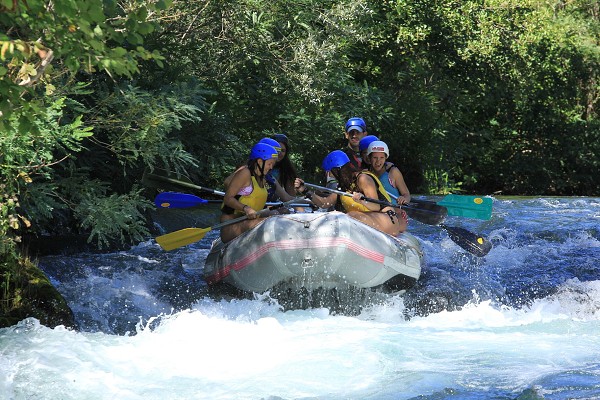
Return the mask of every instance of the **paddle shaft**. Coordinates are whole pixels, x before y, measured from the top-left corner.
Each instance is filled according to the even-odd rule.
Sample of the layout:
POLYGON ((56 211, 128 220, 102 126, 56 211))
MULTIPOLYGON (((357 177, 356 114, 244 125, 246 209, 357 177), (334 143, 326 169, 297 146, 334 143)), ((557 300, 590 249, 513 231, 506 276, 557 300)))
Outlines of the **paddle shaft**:
MULTIPOLYGON (((157 195, 154 201, 156 206, 160 208, 187 208, 194 207, 208 203, 221 203, 223 200, 206 200, 191 194, 172 192, 162 192, 157 195)), ((306 207, 310 206, 307 200, 296 198, 287 202, 269 202, 265 203, 265 206, 272 207, 279 207, 283 206, 292 207, 306 207)))
MULTIPOLYGON (((238 223, 248 219, 248 215, 243 216, 222 222, 211 227, 211 230, 219 229, 224 227, 238 223)), ((271 210, 265 209, 258 211, 257 214, 260 218, 263 214, 271 210)))
MULTIPOLYGON (((180 186, 202 191, 210 193, 221 196, 225 196, 225 192, 220 191, 210 188, 205 187, 188 182, 183 181, 155 174, 148 173, 145 178, 161 181, 167 183, 175 184, 180 186)), ((296 207, 305 206, 308 204, 301 204, 299 199, 295 199, 285 202, 268 202, 264 205, 271 207, 276 206, 285 206, 296 207), (297 204, 293 202, 299 202, 297 204)), ((204 203, 200 197, 196 197, 198 198, 198 204, 204 203)), ((208 202, 213 202, 213 200, 208 200, 208 202)))
MULTIPOLYGON (((416 208, 409 205, 404 205, 394 204, 389 202, 362 196, 362 199, 366 201, 386 206, 410 210, 414 209, 416 208)), ((352 194, 347 192, 320 186, 313 184, 304 182, 304 186, 314 189, 337 194, 343 196, 352 197, 352 194)), ((444 210, 444 207, 440 206, 439 207, 440 212, 433 211, 429 210, 423 210, 419 209, 420 212, 428 212, 434 214, 442 214, 441 211, 444 210)))
MULTIPOLYGON (((248 215, 245 215, 234 219, 225 221, 208 228, 187 228, 159 236, 155 240, 164 250, 168 251, 194 243, 203 239, 206 234, 212 230, 221 228, 241 222, 248 219, 248 215)), ((260 217, 270 211, 269 209, 264 209, 256 213, 260 217)))
POLYGON ((226 194, 224 192, 215 190, 215 189, 208 188, 191 183, 171 178, 164 176, 150 173, 146 175, 148 179, 151 179, 181 186, 210 193, 221 196, 223 196, 226 194))

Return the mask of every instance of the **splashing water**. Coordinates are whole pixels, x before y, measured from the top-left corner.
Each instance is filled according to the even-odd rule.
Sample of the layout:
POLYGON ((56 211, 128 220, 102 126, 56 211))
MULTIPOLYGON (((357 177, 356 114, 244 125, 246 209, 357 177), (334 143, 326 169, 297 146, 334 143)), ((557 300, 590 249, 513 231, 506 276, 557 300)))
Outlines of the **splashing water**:
POLYGON ((589 399, 600 398, 600 200, 585 198, 495 200, 492 221, 454 219, 448 222, 487 235, 495 247, 483 260, 464 253, 440 229, 411 222, 410 230, 421 239, 426 253, 425 269, 417 285, 402 296, 369 296, 355 314, 333 313, 326 307, 287 311, 268 293, 244 300, 212 297, 200 276, 211 239, 171 253, 161 252, 151 240, 129 251, 101 255, 81 254, 71 257, 45 257, 40 263, 73 308, 80 330, 42 327, 36 319, 27 319, 10 328, 0 329, 0 399, 589 399))

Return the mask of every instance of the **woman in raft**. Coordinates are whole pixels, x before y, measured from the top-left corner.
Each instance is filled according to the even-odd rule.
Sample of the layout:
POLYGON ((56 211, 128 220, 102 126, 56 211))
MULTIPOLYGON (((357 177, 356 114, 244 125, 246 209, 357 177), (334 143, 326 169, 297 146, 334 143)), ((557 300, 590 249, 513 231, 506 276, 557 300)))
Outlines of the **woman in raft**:
POLYGON ((279 213, 275 209, 259 215, 258 212, 264 209, 267 199, 267 191, 265 183, 265 177, 274 166, 278 157, 278 152, 273 146, 263 143, 258 143, 252 147, 247 165, 238 169, 227 181, 226 190, 221 208, 222 213, 220 221, 222 222, 234 219, 245 215, 248 218, 235 224, 222 227, 220 234, 221 239, 224 243, 231 240, 260 223, 262 218, 279 213))
POLYGON ((267 179, 270 185, 268 201, 272 202, 281 201, 288 201, 295 198, 294 182, 297 175, 296 171, 290 159, 290 147, 288 137, 284 134, 279 133, 274 135, 273 138, 279 146, 278 150, 279 156, 275 166, 267 177, 267 179), (273 178, 269 182, 269 175, 273 178))
POLYGON ((407 204, 411 201, 411 196, 402 174, 397 166, 387 160, 389 157, 389 150, 387 144, 382 141, 373 141, 368 145, 367 154, 369 165, 369 170, 378 177, 384 188, 393 200, 394 204, 407 204))
MULTIPOLYGON (((292 200, 294 197, 287 192, 293 192, 293 186, 295 177, 295 173, 287 187, 282 183, 279 182, 280 179, 279 168, 280 161, 287 155, 280 141, 279 141, 274 138, 264 137, 257 143, 263 143, 271 146, 275 148, 278 154, 278 157, 274 166, 265 176, 267 192, 267 202, 287 201, 292 200)), ((228 188, 234 175, 241 169, 247 168, 247 165, 242 165, 236 169, 236 171, 227 177, 224 182, 224 188, 228 188)))
POLYGON ((352 167, 349 157, 343 151, 337 150, 327 155, 323 161, 323 169, 330 172, 336 179, 341 190, 352 194, 352 196, 343 196, 333 193, 325 197, 316 194, 306 189, 302 179, 296 178, 295 187, 297 192, 303 194, 319 207, 324 208, 336 205, 336 209, 342 209, 351 217, 360 221, 376 229, 394 236, 406 230, 407 223, 403 218, 399 218, 395 208, 363 200, 364 197, 390 202, 391 199, 376 176, 368 171, 357 171, 352 167))

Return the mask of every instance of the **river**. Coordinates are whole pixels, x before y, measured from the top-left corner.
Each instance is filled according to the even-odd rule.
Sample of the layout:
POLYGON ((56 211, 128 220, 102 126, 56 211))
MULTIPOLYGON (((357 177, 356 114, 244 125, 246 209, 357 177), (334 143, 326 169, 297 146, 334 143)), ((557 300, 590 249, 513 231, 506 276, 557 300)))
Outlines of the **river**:
POLYGON ((334 309, 325 302, 302 309, 286 309, 267 293, 248 298, 231 298, 210 293, 201 277, 203 262, 215 232, 211 232, 200 243, 165 253, 151 239, 129 250, 105 254, 85 253, 67 256, 47 256, 40 259, 40 266, 68 301, 80 329, 47 328, 31 317, 10 328, 0 329, 0 399, 34 399, 162 399, 423 399, 600 399, 600 198, 495 198, 493 218, 489 221, 449 217, 446 223, 486 235, 495 246, 484 259, 464 252, 439 228, 410 221, 409 230, 421 240, 425 253, 425 265, 419 283, 403 295, 365 295, 358 303, 334 309))

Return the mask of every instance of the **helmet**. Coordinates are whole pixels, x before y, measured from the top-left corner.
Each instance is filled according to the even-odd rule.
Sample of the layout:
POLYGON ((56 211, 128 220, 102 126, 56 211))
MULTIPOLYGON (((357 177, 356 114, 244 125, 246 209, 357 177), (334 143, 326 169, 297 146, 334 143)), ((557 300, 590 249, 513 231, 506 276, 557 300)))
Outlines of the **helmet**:
POLYGON ((388 156, 389 158, 389 151, 388 147, 386 143, 382 141, 374 141, 369 144, 369 145, 367 149, 367 155, 369 155, 374 152, 381 152, 385 153, 387 159, 388 156))
POLYGON ((362 131, 360 132, 364 132, 367 130, 365 121, 361 118, 357 117, 352 117, 346 122, 345 127, 345 131, 349 133, 350 129, 354 127, 354 129, 358 128, 362 131))
POLYGON ((279 133, 280 134, 275 134, 273 137, 273 139, 280 143, 288 144, 288 138, 285 134, 279 133))
POLYGON ((278 153, 281 149, 281 147, 278 141, 272 138, 264 137, 266 138, 262 138, 258 143, 263 143, 271 146, 275 148, 278 153))
POLYGON ((359 141, 359 149, 361 152, 367 149, 370 143, 372 143, 374 141, 379 141, 379 138, 373 135, 370 135, 366 136, 359 141))
POLYGON ((278 152, 274 147, 264 143, 259 142, 252 147, 250 154, 250 159, 258 159, 267 160, 272 158, 276 159, 278 156, 278 152))
POLYGON ((341 167, 346 164, 350 162, 350 160, 347 154, 340 150, 335 150, 326 156, 323 161, 322 166, 325 171, 329 171, 337 167, 341 167))

